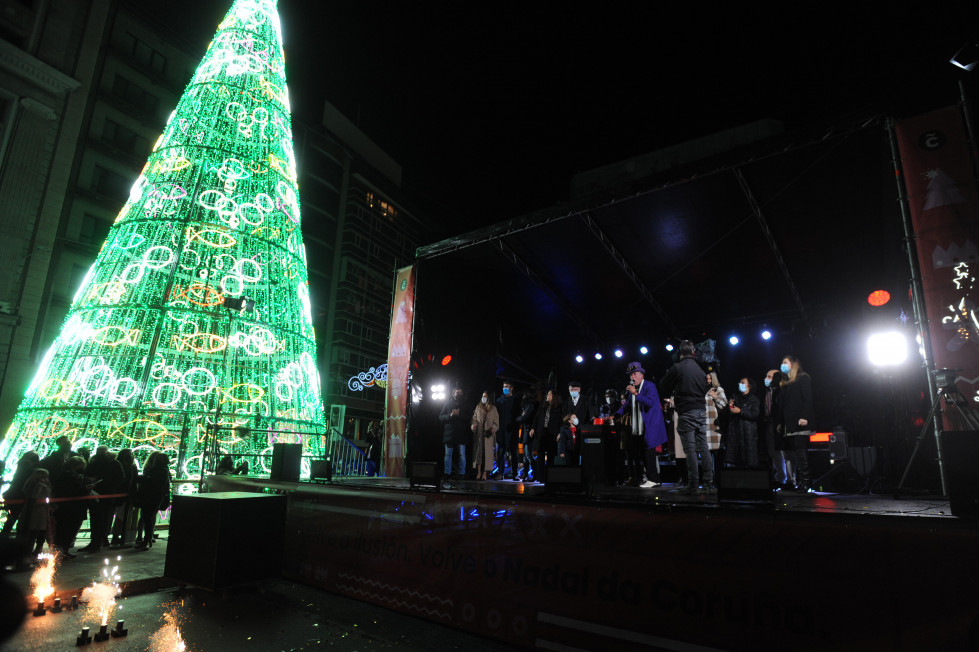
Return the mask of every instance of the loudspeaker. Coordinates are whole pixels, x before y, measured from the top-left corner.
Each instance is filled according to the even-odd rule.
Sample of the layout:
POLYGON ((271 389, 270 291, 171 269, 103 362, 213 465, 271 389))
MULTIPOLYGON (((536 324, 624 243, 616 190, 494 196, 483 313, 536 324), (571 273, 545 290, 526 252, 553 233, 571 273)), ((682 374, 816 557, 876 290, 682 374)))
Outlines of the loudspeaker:
POLYGON ((846 431, 840 430, 834 430, 829 437, 829 458, 837 461, 847 459, 848 452, 847 445, 847 435, 846 431))
POLYGON ((438 487, 440 483, 442 463, 433 462, 409 462, 409 484, 411 488, 421 485, 438 487))
POLYGON ((273 454, 270 475, 270 480, 289 482, 298 482, 300 474, 302 451, 302 444, 295 444, 278 443, 273 445, 273 454))
POLYGON ((319 479, 324 479, 331 483, 333 474, 332 462, 329 460, 311 460, 310 465, 311 470, 310 477, 312 480, 319 479))
POLYGON ((717 481, 719 502, 746 502, 770 504, 774 505, 775 499, 774 489, 770 471, 766 469, 754 468, 725 468, 718 471, 717 481))
POLYGON ((580 493, 584 491, 582 468, 579 466, 553 466, 545 468, 545 484, 548 491, 575 493, 580 493))
POLYGON ((949 493, 950 511, 954 516, 975 521, 979 518, 979 473, 976 466, 979 455, 979 431, 949 431, 941 433, 944 470, 949 493))
POLYGON ((164 576, 177 581, 211 590, 281 577, 287 499, 286 495, 275 495, 240 492, 218 492, 205 494, 173 496, 165 563, 164 576))

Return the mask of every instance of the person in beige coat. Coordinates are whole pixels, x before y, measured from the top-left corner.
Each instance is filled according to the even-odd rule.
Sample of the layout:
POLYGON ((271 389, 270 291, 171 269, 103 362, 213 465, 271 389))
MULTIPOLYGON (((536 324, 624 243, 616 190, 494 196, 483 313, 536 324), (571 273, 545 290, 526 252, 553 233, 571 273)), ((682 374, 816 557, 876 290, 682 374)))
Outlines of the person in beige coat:
POLYGON ((491 473, 496 450, 496 434, 499 428, 499 414, 492 397, 488 392, 483 392, 480 403, 475 409, 471 427, 474 434, 473 449, 473 466, 476 470, 478 480, 486 480, 491 473))

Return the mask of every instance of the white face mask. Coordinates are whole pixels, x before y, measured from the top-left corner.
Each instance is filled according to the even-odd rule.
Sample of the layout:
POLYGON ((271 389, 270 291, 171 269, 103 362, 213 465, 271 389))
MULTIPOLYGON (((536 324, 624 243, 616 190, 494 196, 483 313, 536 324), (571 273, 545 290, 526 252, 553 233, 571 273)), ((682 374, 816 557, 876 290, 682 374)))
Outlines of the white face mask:
POLYGON ((572 417, 571 422, 572 425, 577 426, 579 422, 578 418, 576 417, 572 417))
POLYGON ((486 397, 482 397, 481 399, 481 403, 484 404, 488 403, 488 398, 486 397))

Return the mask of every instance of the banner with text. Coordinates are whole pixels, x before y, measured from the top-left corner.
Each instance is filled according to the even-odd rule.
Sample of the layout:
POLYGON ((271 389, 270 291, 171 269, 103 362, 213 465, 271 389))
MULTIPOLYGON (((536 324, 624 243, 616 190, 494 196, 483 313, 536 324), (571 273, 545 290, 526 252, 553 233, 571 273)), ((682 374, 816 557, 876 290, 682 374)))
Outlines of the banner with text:
POLYGON ((916 242, 935 369, 957 369, 956 385, 971 406, 976 407, 979 400, 979 317, 976 313, 975 275, 979 262, 977 227, 979 223, 979 198, 976 191, 975 175, 962 113, 959 107, 954 106, 896 123, 896 130, 916 242))
POLYGON ((415 287, 415 270, 414 265, 398 269, 395 277, 394 296, 388 354, 383 456, 383 474, 388 477, 402 477, 404 473, 404 461, 406 453, 406 423, 407 411, 411 398, 408 392, 408 378, 411 353, 415 287))

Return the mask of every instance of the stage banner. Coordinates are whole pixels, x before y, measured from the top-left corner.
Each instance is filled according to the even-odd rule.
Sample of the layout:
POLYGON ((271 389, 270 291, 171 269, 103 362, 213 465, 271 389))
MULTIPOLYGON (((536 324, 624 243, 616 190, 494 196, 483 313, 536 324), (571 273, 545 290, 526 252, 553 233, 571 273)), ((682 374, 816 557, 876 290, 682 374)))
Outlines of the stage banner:
POLYGON ((413 265, 396 270, 394 296, 388 355, 388 378, 386 390, 383 459, 383 472, 386 477, 402 477, 404 473, 404 461, 406 452, 406 411, 411 398, 408 392, 408 377, 410 360, 415 290, 415 269, 413 265))
MULTIPOLYGON (((896 123, 896 130, 915 235, 935 369, 957 369, 956 384, 970 406, 979 407, 979 318, 976 312, 976 272, 979 267, 978 237, 979 209, 974 170, 961 108, 954 106, 896 123)), ((946 420, 946 430, 953 425, 946 420)))

